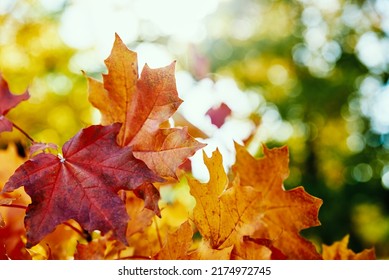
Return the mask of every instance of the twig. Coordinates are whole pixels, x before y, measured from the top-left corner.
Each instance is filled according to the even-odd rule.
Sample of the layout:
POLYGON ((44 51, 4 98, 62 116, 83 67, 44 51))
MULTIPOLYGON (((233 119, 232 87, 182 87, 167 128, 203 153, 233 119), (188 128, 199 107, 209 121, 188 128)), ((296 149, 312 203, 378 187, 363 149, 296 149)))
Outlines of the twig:
POLYGON ((33 138, 26 132, 24 130, 14 123, 11 124, 13 124, 13 128, 14 127, 18 130, 24 135, 33 143, 35 142, 33 138))

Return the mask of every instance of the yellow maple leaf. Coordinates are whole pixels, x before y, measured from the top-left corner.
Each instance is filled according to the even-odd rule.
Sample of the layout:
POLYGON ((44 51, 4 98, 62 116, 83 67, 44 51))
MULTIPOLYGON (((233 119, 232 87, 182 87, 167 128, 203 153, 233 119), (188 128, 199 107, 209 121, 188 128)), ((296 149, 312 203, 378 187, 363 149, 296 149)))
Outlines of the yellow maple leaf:
POLYGON ((204 152, 204 161, 210 173, 210 180, 206 183, 201 183, 195 179, 189 178, 190 192, 196 199, 196 206, 194 207, 193 214, 194 223, 205 241, 208 242, 210 248, 215 249, 223 249, 234 245, 244 235, 252 233, 255 225, 254 221, 258 216, 260 208, 257 202, 260 198, 260 193, 256 192, 253 187, 246 187, 240 186, 238 177, 230 186, 226 173, 223 167, 221 153, 217 149, 209 159, 204 152))
POLYGON ((335 242, 331 245, 322 245, 323 250, 322 255, 324 260, 372 260, 376 259, 375 254, 375 249, 366 249, 359 253, 356 253, 347 247, 349 242, 349 235, 347 235, 340 241, 335 242))

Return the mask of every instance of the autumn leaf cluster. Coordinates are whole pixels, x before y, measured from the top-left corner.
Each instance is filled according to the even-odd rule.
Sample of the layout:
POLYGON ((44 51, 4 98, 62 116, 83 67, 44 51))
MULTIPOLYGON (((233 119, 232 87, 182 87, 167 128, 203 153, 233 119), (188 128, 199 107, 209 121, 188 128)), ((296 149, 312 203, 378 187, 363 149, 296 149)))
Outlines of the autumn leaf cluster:
POLYGON ((0 156, 0 182, 5 182, 0 198, 0 259, 371 259, 375 258, 373 248, 357 254, 347 249, 348 237, 330 246, 317 246, 300 234, 302 230, 320 225, 318 214, 322 201, 306 192, 302 186, 286 191, 282 185, 289 173, 288 147, 269 149, 263 145, 263 158, 255 159, 243 146, 236 144, 236 162, 226 173, 221 153, 217 150, 209 157, 203 152, 204 161, 209 173, 209 182, 201 182, 179 167, 204 145, 189 134, 187 127, 173 127, 169 121, 183 101, 178 96, 175 79, 175 62, 163 68, 152 69, 146 64, 139 75, 136 54, 127 48, 117 34, 111 55, 105 61, 109 73, 103 75, 102 82, 88 77, 89 102, 102 113, 101 124, 84 128, 63 145, 61 151, 54 143, 38 143, 19 126, 6 117, 10 110, 29 98, 29 92, 17 96, 11 93, 5 80, 0 75, 0 132, 19 130, 31 141, 29 159, 25 160, 16 157, 12 144, 0 156), (189 187, 185 195, 194 199, 195 205, 192 209, 177 199, 164 204, 160 197, 160 191, 182 185, 189 187))

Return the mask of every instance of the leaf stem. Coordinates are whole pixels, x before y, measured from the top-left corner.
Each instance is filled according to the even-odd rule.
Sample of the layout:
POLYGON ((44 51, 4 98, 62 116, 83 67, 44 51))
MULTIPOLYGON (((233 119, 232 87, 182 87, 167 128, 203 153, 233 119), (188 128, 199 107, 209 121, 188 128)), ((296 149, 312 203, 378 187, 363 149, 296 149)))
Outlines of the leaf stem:
POLYGON ((86 231, 81 230, 74 226, 70 223, 68 222, 64 222, 63 224, 69 227, 77 233, 83 238, 87 240, 89 242, 91 241, 91 237, 89 233, 86 231))
POLYGON ((0 204, 0 207, 4 207, 15 208, 22 209, 26 210, 27 208, 27 206, 14 204, 8 204, 10 205, 6 204, 0 204))
POLYGON ((151 257, 149 256, 144 256, 136 255, 132 255, 134 256, 121 257, 116 260, 123 260, 136 259, 151 260, 151 257))
POLYGON ((20 127, 14 123, 12 121, 13 127, 14 127, 18 130, 25 136, 33 143, 35 142, 33 138, 26 132, 20 127))
POLYGON ((154 217, 156 216, 153 217, 155 226, 158 239, 159 244, 161 249, 162 249, 163 245, 163 242, 162 242, 159 229, 156 218, 154 217))
MULTIPOLYGON (((90 234, 86 231, 85 230, 83 231, 77 228, 68 222, 64 222, 63 224, 69 227, 77 233, 83 238, 90 242, 92 238, 90 234)), ((21 209, 27 210, 27 206, 15 204, 0 204, 0 207, 4 207, 21 209)))

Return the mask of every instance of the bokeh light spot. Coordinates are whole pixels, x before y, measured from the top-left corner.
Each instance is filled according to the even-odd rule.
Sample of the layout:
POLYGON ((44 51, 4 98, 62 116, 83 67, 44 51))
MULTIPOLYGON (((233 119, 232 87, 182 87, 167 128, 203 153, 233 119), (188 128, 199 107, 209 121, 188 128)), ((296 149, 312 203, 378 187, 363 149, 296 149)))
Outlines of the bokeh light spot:
POLYGON ((372 178, 373 172, 373 171, 370 165, 365 163, 360 163, 353 168, 352 175, 354 179, 358 182, 367 182, 372 178))

